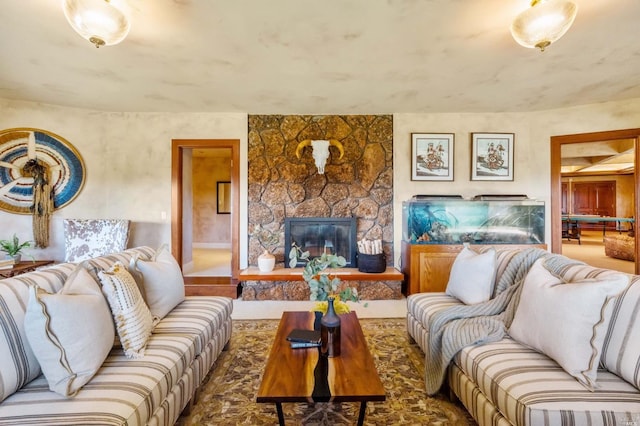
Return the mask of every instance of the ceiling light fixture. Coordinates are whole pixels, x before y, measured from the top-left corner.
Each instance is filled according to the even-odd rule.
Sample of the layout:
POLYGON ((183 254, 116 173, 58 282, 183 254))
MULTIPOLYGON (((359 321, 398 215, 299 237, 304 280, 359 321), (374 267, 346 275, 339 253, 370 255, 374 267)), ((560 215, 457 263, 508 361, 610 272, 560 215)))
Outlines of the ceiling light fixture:
POLYGON ((531 0, 531 7, 518 15, 511 25, 511 33, 515 40, 521 45, 528 48, 537 48, 543 51, 548 46, 563 36, 571 26, 577 14, 577 5, 570 1, 566 0, 531 0))
POLYGON ((74 30, 84 38, 93 43, 96 47, 114 45, 119 43, 128 35, 130 28, 130 24, 129 11, 125 0, 63 0, 63 9, 67 20, 74 30))

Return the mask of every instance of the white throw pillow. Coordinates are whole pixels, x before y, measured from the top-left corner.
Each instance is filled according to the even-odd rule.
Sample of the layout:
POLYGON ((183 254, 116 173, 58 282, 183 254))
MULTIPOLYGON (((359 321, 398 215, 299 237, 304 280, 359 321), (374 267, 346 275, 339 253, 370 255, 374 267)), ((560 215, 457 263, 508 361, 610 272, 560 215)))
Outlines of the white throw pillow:
POLYGON ((611 299, 622 292, 629 283, 629 277, 623 273, 607 275, 598 279, 589 279, 573 282, 566 282, 561 278, 552 274, 544 265, 545 259, 539 259, 533 265, 525 278, 520 299, 509 333, 514 339, 543 353, 554 360, 569 374, 591 391, 595 388, 599 360, 611 313, 611 299))
POLYGON ((108 271, 99 271, 98 275, 102 285, 103 291, 109 303, 120 341, 126 356, 130 358, 137 358, 143 356, 146 345, 154 326, 154 322, 150 311, 145 303, 133 277, 120 262, 116 262, 108 271))
POLYGON ((465 246, 462 250, 456 257, 452 266, 446 290, 446 294, 454 297, 466 304, 476 304, 490 300, 493 291, 496 265, 496 253, 494 248, 490 249, 483 253, 479 254, 465 246))
POLYGON ((164 318, 171 310, 185 299, 184 278, 177 262, 169 251, 168 246, 165 244, 159 248, 153 258, 149 261, 141 259, 136 259, 135 263, 135 267, 142 275, 142 285, 144 289, 144 296, 147 304, 153 316, 158 319, 164 318))
POLYGON ((55 294, 51 294, 35 286, 30 286, 29 297, 25 317, 25 331, 30 345, 39 363, 51 390, 66 397, 72 397, 94 376, 108 355, 112 347, 115 334, 111 312, 99 286, 81 263, 69 277, 61 290, 55 294))

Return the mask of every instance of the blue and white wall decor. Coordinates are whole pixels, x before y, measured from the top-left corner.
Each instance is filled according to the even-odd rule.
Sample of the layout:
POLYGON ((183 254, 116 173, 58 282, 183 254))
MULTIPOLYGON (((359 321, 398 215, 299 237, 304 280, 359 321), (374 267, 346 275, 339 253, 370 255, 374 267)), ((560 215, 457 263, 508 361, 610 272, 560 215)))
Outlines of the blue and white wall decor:
POLYGON ((48 179, 53 189, 54 209, 60 209, 75 199, 80 192, 84 184, 86 176, 86 169, 81 156, 72 144, 60 136, 48 131, 34 128, 13 128, 0 131, 0 210, 22 214, 31 214, 30 209, 33 203, 33 178, 23 175, 23 168, 27 161, 34 159, 48 168, 48 179))

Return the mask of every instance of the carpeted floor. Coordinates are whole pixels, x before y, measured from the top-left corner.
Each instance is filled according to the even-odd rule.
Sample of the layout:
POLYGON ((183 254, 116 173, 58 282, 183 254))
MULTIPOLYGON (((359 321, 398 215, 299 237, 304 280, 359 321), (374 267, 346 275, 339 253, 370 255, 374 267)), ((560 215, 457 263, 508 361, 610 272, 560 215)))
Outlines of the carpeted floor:
MULTIPOLYGON (((476 425, 462 406, 448 401, 444 396, 429 398, 424 389, 424 355, 417 345, 409 343, 406 327, 406 319, 361 319, 361 325, 387 394, 386 402, 371 402, 367 403, 366 425, 476 425)), ((203 385, 198 401, 189 416, 182 417, 177 424, 181 426, 202 425, 277 425, 277 416, 274 404, 259 404, 255 402, 257 392, 268 354, 279 320, 235 320, 230 349, 222 354, 203 385)), ((357 422, 359 403, 326 404, 284 403, 283 408, 286 425, 352 425, 357 422)))

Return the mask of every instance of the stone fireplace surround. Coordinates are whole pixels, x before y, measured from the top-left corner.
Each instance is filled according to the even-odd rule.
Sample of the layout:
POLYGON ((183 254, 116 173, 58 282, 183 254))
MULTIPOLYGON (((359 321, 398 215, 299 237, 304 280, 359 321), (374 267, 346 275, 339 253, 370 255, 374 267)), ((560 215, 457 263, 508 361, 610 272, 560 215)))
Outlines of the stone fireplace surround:
MULTIPOLYGON (((393 263, 393 123, 391 115, 249 115, 248 152, 249 265, 255 266, 259 255, 266 249, 276 256, 276 268, 284 268, 284 217, 356 217, 358 239, 382 239, 388 265, 393 263), (310 147, 303 149, 300 160, 296 156, 296 147, 304 139, 337 139, 344 146, 344 155, 341 160, 337 150, 331 147, 324 174, 318 174, 310 147)), ((243 281, 242 297, 246 300, 308 300, 309 292, 305 281, 243 281)), ((357 288, 362 299, 396 299, 401 297, 401 282, 375 281, 349 281, 348 285, 357 288)))

